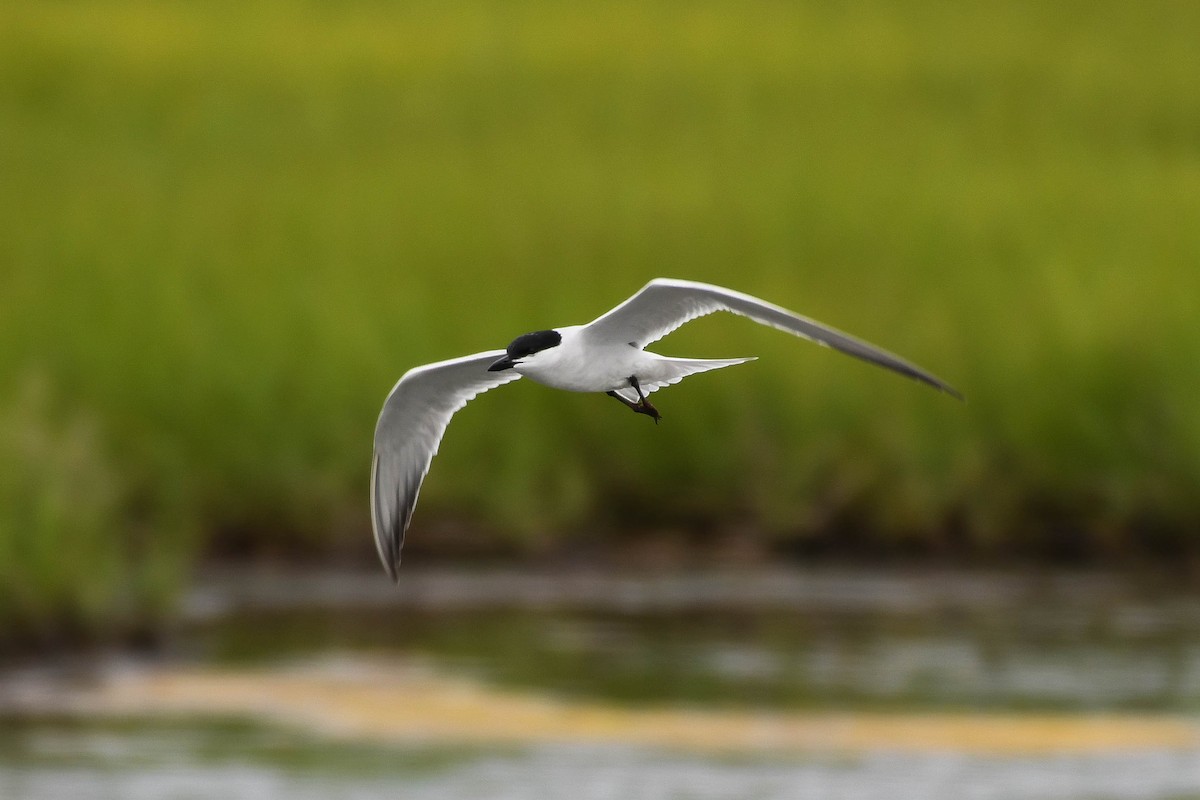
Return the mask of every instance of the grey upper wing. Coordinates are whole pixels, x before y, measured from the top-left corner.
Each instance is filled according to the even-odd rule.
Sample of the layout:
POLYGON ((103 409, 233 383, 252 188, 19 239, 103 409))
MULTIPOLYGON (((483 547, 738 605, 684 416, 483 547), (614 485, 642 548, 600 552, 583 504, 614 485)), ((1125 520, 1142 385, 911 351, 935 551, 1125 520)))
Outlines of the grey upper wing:
POLYGON ((611 341, 625 341, 641 348, 659 339, 691 320, 718 311, 728 311, 856 357, 925 383, 960 399, 961 394, 936 376, 889 352, 828 326, 747 294, 709 284, 680 280, 660 278, 652 281, 623 303, 585 326, 585 333, 611 341))
POLYGON ((390 576, 396 580, 405 531, 411 519, 421 485, 451 417, 476 395, 520 377, 514 370, 488 372, 487 367, 505 352, 496 350, 413 368, 401 378, 386 399, 376 427, 371 482, 372 524, 379 555, 390 576))

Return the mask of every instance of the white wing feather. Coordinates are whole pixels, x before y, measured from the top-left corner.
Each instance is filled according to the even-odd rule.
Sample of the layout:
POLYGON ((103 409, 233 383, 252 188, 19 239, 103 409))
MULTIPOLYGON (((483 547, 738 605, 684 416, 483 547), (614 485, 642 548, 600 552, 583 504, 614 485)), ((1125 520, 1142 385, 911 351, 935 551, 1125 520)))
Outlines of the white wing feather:
POLYGON ((452 416, 476 395, 522 377, 513 370, 490 372, 486 368, 506 351, 495 350, 417 367, 409 371, 399 380, 386 399, 376 427, 371 482, 372 523, 379 555, 390 576, 396 580, 405 531, 409 524, 423 480, 452 416))
POLYGON ((651 281, 629 299, 584 327, 583 332, 604 342, 623 341, 642 349, 691 320, 719 311, 725 311, 741 315, 760 323, 815 342, 920 381, 960 399, 961 395, 944 381, 900 357, 836 329, 750 295, 714 285, 682 280, 660 278, 651 281))

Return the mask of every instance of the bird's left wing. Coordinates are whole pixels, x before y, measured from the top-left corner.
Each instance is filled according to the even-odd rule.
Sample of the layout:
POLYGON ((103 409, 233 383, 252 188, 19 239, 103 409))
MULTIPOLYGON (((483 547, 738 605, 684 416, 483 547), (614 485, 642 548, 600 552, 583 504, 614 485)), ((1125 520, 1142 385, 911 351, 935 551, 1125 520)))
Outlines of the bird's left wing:
POLYGON ((521 377, 515 370, 489 372, 487 367, 506 351, 495 350, 417 367, 409 371, 399 380, 386 399, 376 427, 371 482, 372 523, 378 552, 389 575, 396 581, 405 531, 411 519, 421 485, 451 417, 476 395, 521 377))
POLYGON ((626 342, 641 349, 692 320, 719 311, 731 312, 905 375, 961 399, 959 392, 929 372, 883 349, 819 322, 753 296, 715 285, 683 280, 660 278, 653 280, 624 302, 584 327, 583 334, 609 342, 626 342))

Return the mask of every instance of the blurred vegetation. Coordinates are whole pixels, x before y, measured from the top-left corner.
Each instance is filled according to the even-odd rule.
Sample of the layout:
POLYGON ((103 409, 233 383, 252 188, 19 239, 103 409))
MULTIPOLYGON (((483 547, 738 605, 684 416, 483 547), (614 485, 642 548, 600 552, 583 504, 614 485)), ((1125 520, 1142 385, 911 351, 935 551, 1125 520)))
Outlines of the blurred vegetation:
POLYGON ((456 417, 423 493, 411 541, 430 545, 448 521, 523 547, 609 531, 748 530, 793 545, 847 535, 866 546, 942 551, 1107 553, 1200 551, 1200 379, 1200 103, 1195 42, 1200 6, 1181 2, 1009 3, 987 8, 950 3, 365 2, 16 1, 0 5, 0 407, 6 417, 0 539, 3 617, 122 614, 169 590, 126 591, 133 577, 155 587, 214 544, 271 549, 369 548, 365 490, 373 422, 389 386, 410 366, 499 346, 526 330, 592 319, 656 275, 710 280, 766 297, 895 350, 951 381, 970 398, 965 407, 896 377, 733 318, 699 321, 656 347, 664 354, 762 356, 755 364, 698 378, 655 399, 666 420, 657 428, 606 398, 560 394, 523 382, 482 398, 456 417), (41 408, 26 387, 43 385, 41 408))
POLYGON ((190 522, 162 518, 160 498, 138 503, 128 477, 110 455, 93 420, 81 417, 56 421, 44 385, 29 383, 13 405, 0 411, 0 501, 0 617, 3 627, 0 644, 49 647, 90 638, 103 630, 131 639, 152 635, 168 609, 185 573, 185 559, 190 553, 190 522), (155 543, 164 529, 169 537, 168 547, 155 543))

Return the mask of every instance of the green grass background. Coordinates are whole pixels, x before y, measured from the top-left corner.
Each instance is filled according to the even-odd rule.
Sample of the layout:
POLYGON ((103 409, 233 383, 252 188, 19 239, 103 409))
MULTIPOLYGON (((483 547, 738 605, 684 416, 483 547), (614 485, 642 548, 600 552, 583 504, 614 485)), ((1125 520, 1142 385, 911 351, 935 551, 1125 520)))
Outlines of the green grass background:
POLYGON ((714 281, 768 298, 883 345, 938 373, 969 396, 965 406, 884 372, 731 317, 702 320, 657 345, 666 355, 761 355, 757 363, 697 378, 655 397, 666 420, 657 428, 604 397, 562 394, 523 382, 482 398, 457 416, 425 487, 410 539, 432 538, 447 520, 521 546, 619 532, 734 528, 792 544, 845 533, 866 544, 991 552, 1200 552, 1200 55, 1200 5, 1183 2, 1016 2, 985 6, 945 2, 371 2, 10 1, 0 5, 0 613, 33 631, 94 629, 96 620, 138 621, 165 605, 191 560, 217 542, 272 550, 369 547, 366 487, 373 420, 389 387, 409 366, 500 346, 527 330, 590 320, 657 275, 714 281))

